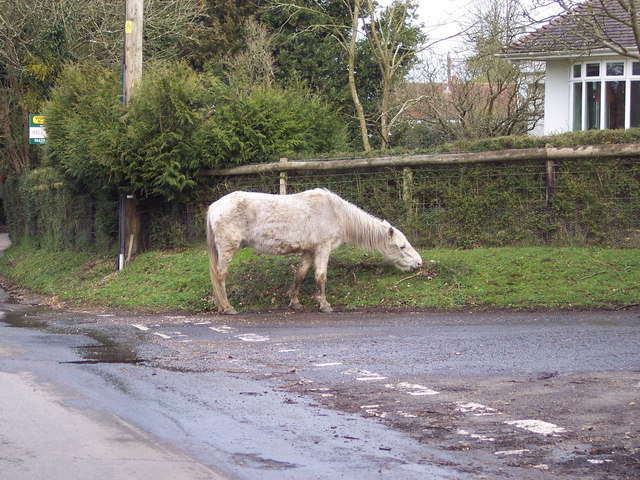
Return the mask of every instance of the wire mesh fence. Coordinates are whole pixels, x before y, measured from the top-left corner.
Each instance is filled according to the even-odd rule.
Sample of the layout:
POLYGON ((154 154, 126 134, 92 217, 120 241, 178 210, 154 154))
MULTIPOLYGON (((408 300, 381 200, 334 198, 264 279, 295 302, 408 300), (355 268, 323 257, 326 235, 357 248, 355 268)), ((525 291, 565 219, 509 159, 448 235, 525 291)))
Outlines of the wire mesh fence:
POLYGON ((445 165, 404 168, 381 168, 353 171, 310 171, 217 177, 210 178, 211 185, 194 208, 202 223, 207 204, 236 189, 278 194, 284 179, 287 193, 294 193, 316 187, 327 188, 374 215, 388 220, 406 233, 414 244, 421 247, 472 248, 510 245, 525 246, 538 245, 636 247, 640 246, 640 164, 634 159, 570 160, 551 163, 553 184, 549 184, 549 165, 544 161, 463 165, 445 165))
MULTIPOLYGON (((156 199, 141 201, 138 208, 141 215, 141 249, 162 249, 180 247, 203 241, 205 236, 205 215, 208 204, 234 190, 258 191, 279 194, 285 185, 287 194, 314 188, 327 188, 379 218, 385 219, 403 231, 414 245, 423 248, 463 248, 542 245, 635 248, 640 247, 640 162, 634 157, 565 160, 552 162, 545 160, 463 164, 380 167, 345 170, 312 170, 205 177, 195 201, 186 204, 156 199)), ((45 177, 41 175, 29 182, 7 181, 3 188, 3 200, 12 239, 28 236, 40 245, 60 249, 112 245, 118 236, 117 201, 97 200, 63 185, 57 177, 45 177)))

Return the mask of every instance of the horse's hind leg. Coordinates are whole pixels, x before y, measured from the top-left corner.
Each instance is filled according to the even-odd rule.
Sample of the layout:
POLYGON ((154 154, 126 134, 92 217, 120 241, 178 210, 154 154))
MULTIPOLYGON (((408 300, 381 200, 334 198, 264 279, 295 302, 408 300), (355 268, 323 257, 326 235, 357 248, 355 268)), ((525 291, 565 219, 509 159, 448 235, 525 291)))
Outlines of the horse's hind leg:
POLYGON ((236 314, 237 312, 230 303, 227 297, 226 290, 226 271, 222 272, 219 269, 210 267, 210 275, 213 288, 216 305, 220 314, 236 314))
POLYGON ((238 314, 229 301, 226 292, 226 277, 229 266, 234 255, 241 241, 225 242, 216 241, 214 245, 216 261, 214 262, 210 261, 210 274, 216 303, 219 313, 224 314, 238 314))
POLYGON ((320 249, 316 251, 314 262, 316 286, 316 291, 314 297, 318 303, 320 311, 324 313, 329 313, 333 311, 332 307, 326 299, 325 291, 327 272, 327 267, 330 253, 330 249, 320 249))
POLYGON ((290 301, 289 306, 295 310, 300 310, 302 306, 298 299, 298 296, 301 285, 310 267, 313 260, 313 256, 312 252, 304 252, 301 258, 297 268, 293 283, 288 293, 290 297, 290 301))
POLYGON ((216 274, 212 273, 212 282, 214 291, 215 301, 218 308, 218 312, 221 314, 237 314, 237 312, 234 308, 230 303, 227 297, 226 290, 225 275, 216 274), (218 277, 214 279, 214 275, 218 277))

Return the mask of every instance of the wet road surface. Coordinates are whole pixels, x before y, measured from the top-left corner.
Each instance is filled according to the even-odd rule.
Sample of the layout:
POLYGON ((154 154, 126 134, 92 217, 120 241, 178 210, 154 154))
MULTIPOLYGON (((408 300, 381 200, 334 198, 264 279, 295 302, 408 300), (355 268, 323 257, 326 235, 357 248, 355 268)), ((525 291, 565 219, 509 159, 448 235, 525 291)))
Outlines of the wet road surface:
MULTIPOLYGON (((208 469, 229 478, 251 479, 370 478, 390 479, 563 478, 640 478, 640 318, 638 312, 372 314, 356 313, 326 315, 278 313, 234 316, 126 315, 108 312, 60 312, 7 303, 0 306, 0 382, 5 374, 26 376, 33 385, 49 385, 65 398, 57 403, 79 413, 113 417, 178 459, 174 463, 194 468, 193 478, 208 469)), ((11 461, 0 453, 0 473, 11 461)))

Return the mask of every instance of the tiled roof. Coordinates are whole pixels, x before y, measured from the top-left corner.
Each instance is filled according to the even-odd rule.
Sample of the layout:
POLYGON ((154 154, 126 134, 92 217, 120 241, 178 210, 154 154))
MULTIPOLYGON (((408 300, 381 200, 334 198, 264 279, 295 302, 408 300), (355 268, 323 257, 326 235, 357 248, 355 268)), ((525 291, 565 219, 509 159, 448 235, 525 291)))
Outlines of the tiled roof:
POLYGON ((596 38, 594 26, 586 23, 586 19, 595 24, 597 29, 601 31, 603 37, 622 47, 631 48, 636 48, 636 43, 632 28, 623 22, 630 22, 630 14, 620 4, 618 0, 589 0, 578 6, 571 12, 557 17, 548 24, 508 46, 507 50, 508 54, 581 51, 605 48, 602 42, 596 38), (618 17, 624 21, 617 20, 611 17, 618 17))

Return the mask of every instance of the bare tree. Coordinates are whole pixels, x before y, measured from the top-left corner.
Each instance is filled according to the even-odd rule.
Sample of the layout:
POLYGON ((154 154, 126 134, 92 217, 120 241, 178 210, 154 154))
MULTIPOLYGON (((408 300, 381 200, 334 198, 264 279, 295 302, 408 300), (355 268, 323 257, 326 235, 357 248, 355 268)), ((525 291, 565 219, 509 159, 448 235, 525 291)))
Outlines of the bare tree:
POLYGON ((245 23, 245 37, 246 49, 226 60, 225 63, 229 72, 231 77, 242 84, 244 88, 250 88, 255 85, 272 85, 275 80, 275 61, 272 54, 273 48, 273 37, 269 35, 266 28, 258 23, 255 19, 251 17, 245 23))
POLYGON ((408 25, 408 21, 416 17, 417 4, 410 0, 395 0, 379 19, 372 0, 367 0, 370 21, 365 31, 382 78, 382 90, 379 116, 380 132, 383 150, 388 147, 390 131, 394 124, 408 108, 419 101, 419 98, 409 98, 401 102, 392 103, 394 88, 403 78, 408 66, 412 65, 420 52, 426 48, 424 35, 420 33, 419 28, 408 25))
MULTIPOLYGON (((376 2, 372 0, 334 0, 341 5, 341 9, 331 9, 331 2, 315 2, 312 6, 305 2, 297 2, 289 0, 272 0, 271 7, 287 12, 292 16, 299 12, 313 13, 319 21, 308 28, 328 30, 347 53, 348 66, 347 70, 349 89, 359 123, 362 142, 365 151, 371 150, 369 127, 366 114, 357 88, 356 75, 356 57, 361 47, 360 40, 364 38, 370 47, 370 53, 381 74, 381 99, 376 116, 376 121, 382 140, 382 147, 387 148, 390 128, 399 116, 398 111, 392 104, 393 91, 405 72, 407 67, 422 48, 420 28, 409 24, 415 17, 416 3, 412 0, 396 0, 379 16, 376 2), (345 16, 336 15, 336 11, 347 12, 345 16)), ((373 92, 364 92, 367 96, 373 92)))
POLYGON ((361 15, 361 0, 355 0, 353 6, 349 5, 351 21, 350 37, 341 39, 340 43, 348 42, 348 79, 350 91, 359 122, 364 151, 368 151, 371 149, 367 124, 364 110, 357 91, 355 79, 355 63, 358 29, 359 19, 361 15))
MULTIPOLYGON (((348 85, 360 127, 360 132, 364 150, 367 151, 371 149, 367 123, 363 107, 356 88, 355 73, 357 39, 362 11, 362 0, 336 0, 342 8, 332 9, 329 3, 319 2, 313 5, 303 2, 298 2, 287 0, 271 0, 270 8, 285 12, 290 18, 294 18, 297 14, 309 14, 317 18, 316 22, 308 26, 306 30, 327 30, 346 52, 348 60, 348 85), (348 15, 341 15, 336 12, 346 11, 348 15)), ((305 33, 301 30, 298 34, 305 33)))
POLYGON ((430 65, 428 69, 427 82, 421 93, 426 98, 421 104, 421 121, 431 123, 444 139, 477 138, 526 133, 542 118, 543 94, 542 82, 543 70, 534 64, 512 64, 500 55, 504 47, 522 31, 526 22, 524 13, 517 0, 485 0, 478 3, 469 18, 469 23, 464 26, 466 46, 472 53, 468 58, 454 63, 451 59, 447 59, 446 65, 430 65), (447 78, 445 82, 437 80, 442 77, 447 78))

